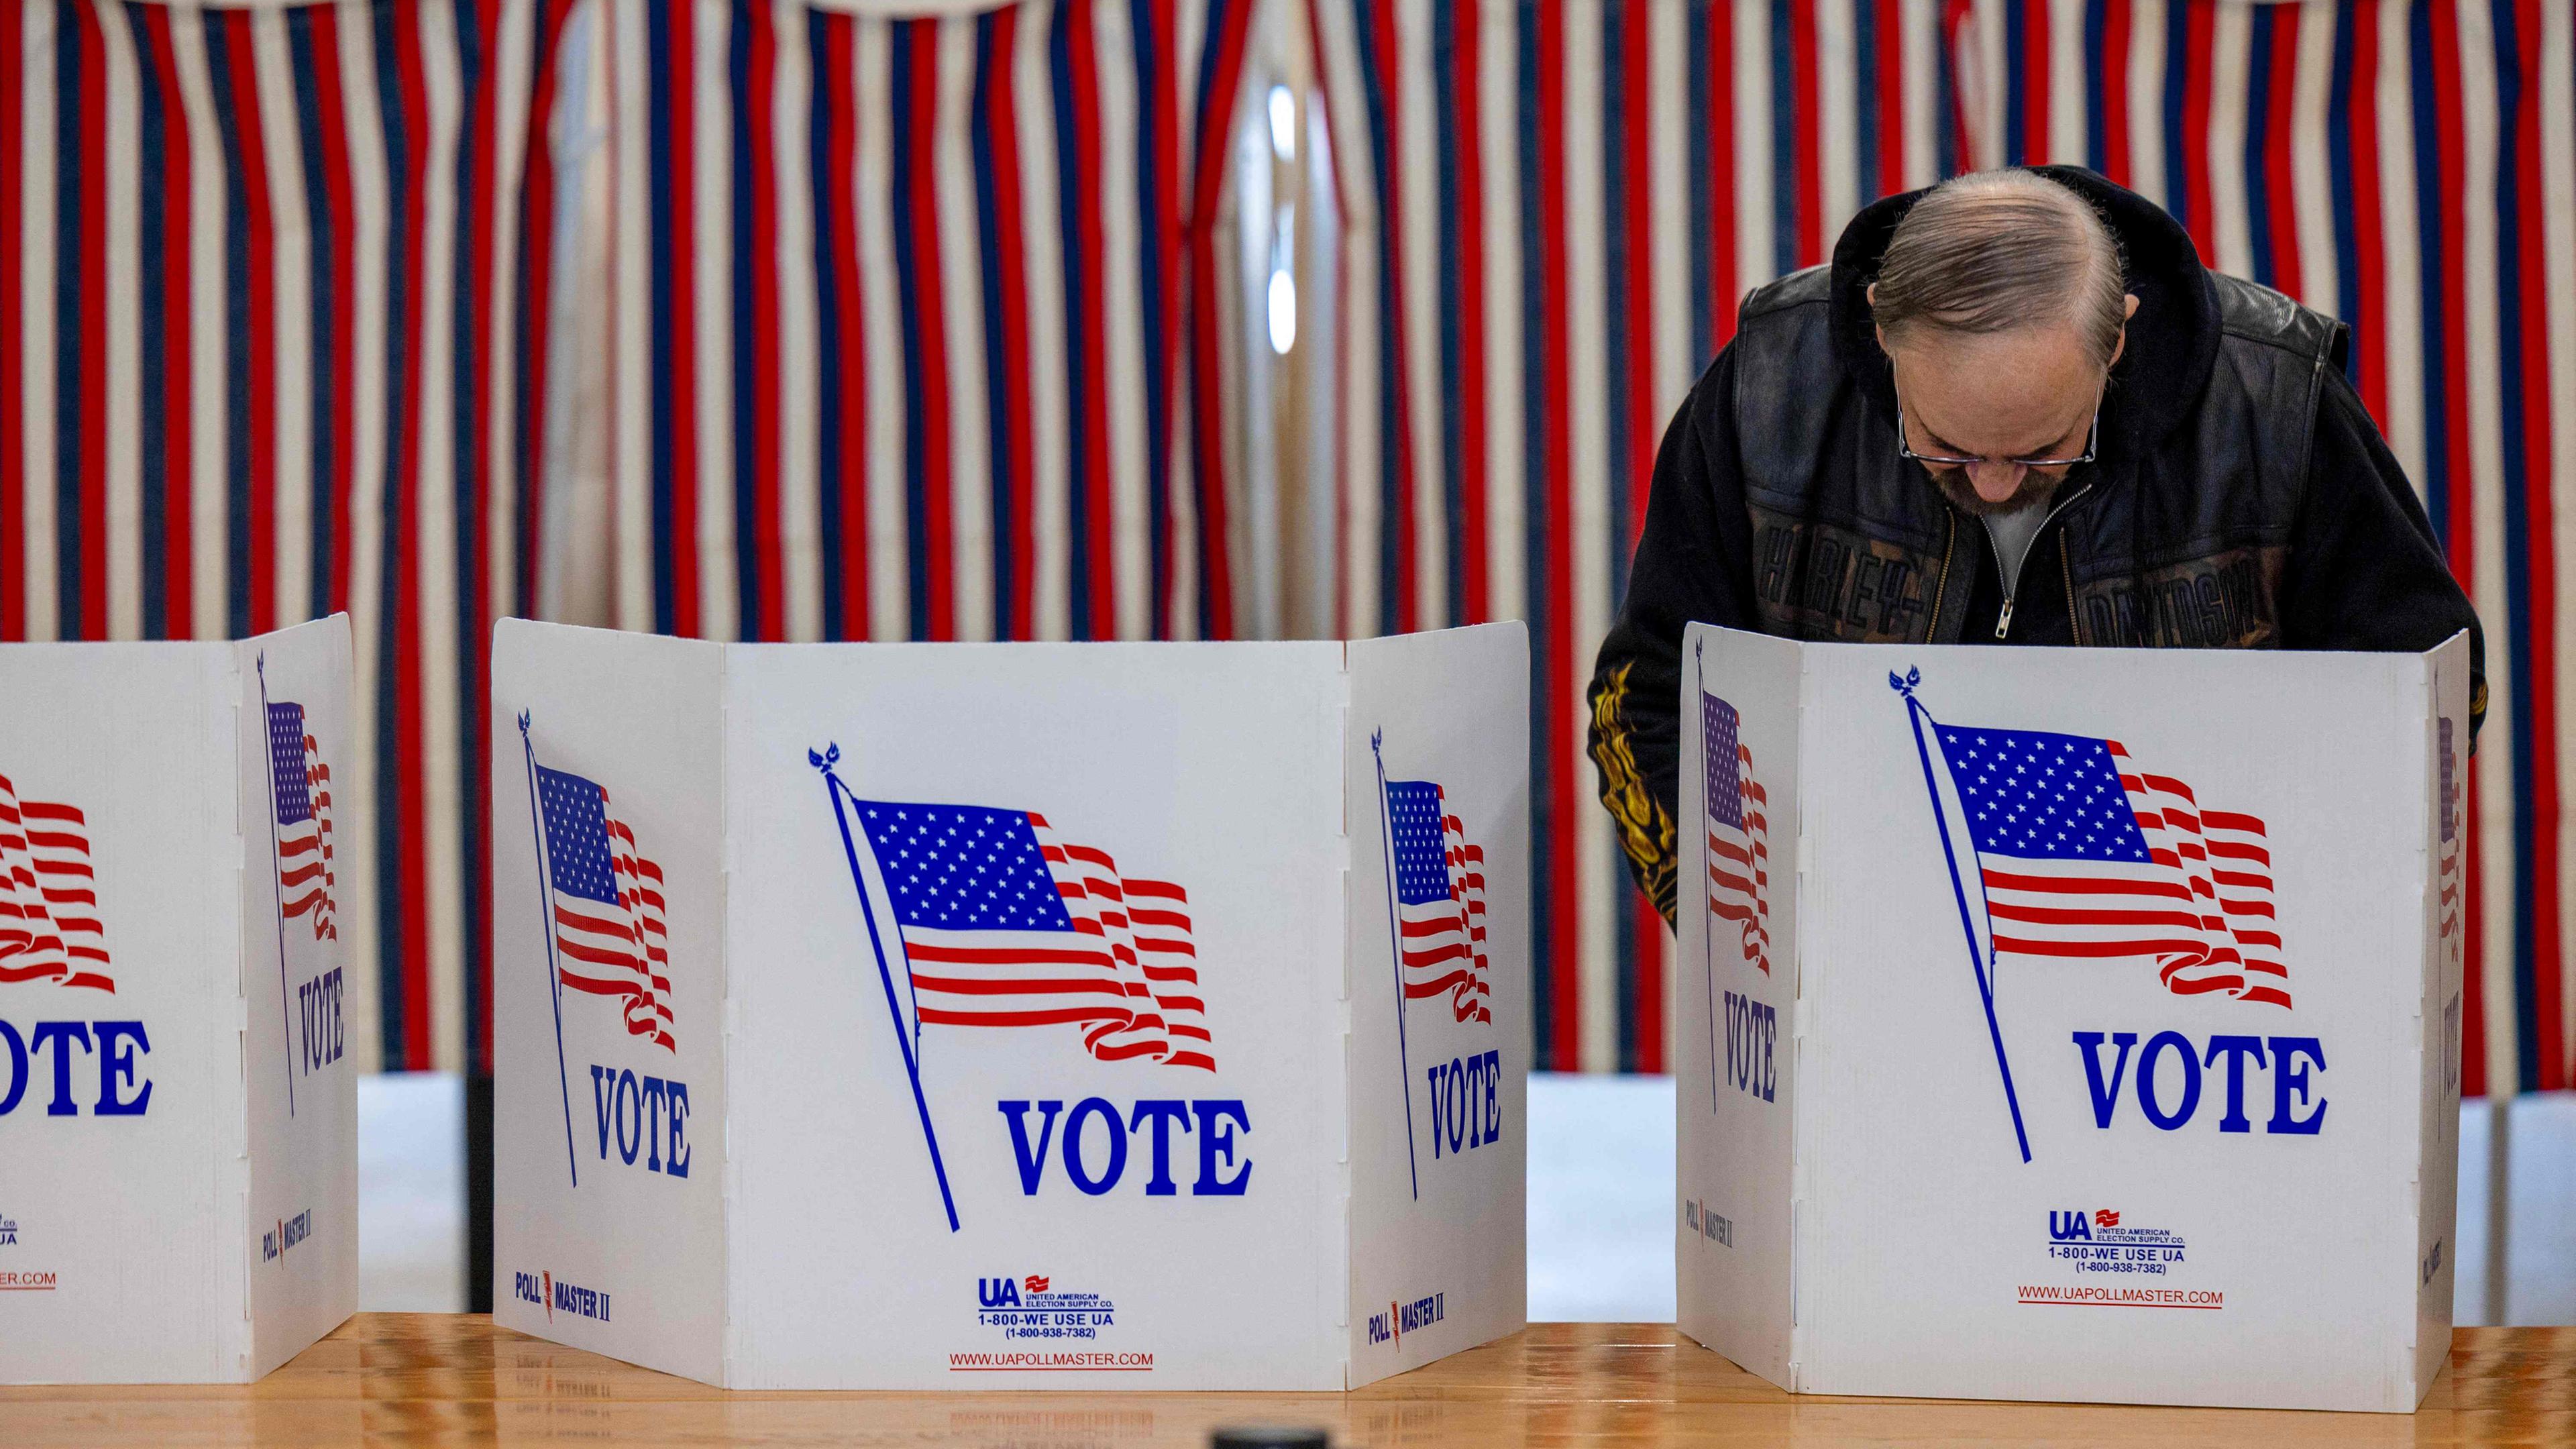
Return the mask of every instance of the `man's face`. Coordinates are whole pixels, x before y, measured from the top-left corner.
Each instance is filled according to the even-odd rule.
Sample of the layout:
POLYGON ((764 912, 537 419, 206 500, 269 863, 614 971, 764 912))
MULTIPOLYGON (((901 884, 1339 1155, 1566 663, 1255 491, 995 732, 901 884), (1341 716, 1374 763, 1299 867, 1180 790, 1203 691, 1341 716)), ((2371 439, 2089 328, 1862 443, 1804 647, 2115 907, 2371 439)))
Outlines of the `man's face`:
POLYGON ((2072 326, 2052 325, 1984 335, 1950 334, 1919 330, 1889 350, 1907 443, 1915 453, 1980 459, 1970 465, 1923 464, 1951 503, 1974 516, 2004 512, 2048 499, 2069 470, 2063 465, 2034 469, 2012 460, 2077 456, 2085 452, 2107 370, 2093 360, 2072 326))

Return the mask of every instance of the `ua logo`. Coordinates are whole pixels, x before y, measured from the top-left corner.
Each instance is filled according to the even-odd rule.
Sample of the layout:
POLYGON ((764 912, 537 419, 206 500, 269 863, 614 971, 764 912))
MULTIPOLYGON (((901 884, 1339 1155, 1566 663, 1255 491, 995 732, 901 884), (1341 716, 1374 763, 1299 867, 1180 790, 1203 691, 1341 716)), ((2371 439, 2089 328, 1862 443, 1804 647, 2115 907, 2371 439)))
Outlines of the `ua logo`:
POLYGON ((2051 1240, 2055 1242, 2090 1241, 2092 1237, 2090 1216, 2082 1209, 2067 1212, 2051 1211, 2049 1217, 2051 1240))
POLYGON ((980 1305, 987 1309, 1021 1306, 1021 1301, 1018 1283, 1008 1277, 997 1278, 978 1278, 978 1296, 980 1305))

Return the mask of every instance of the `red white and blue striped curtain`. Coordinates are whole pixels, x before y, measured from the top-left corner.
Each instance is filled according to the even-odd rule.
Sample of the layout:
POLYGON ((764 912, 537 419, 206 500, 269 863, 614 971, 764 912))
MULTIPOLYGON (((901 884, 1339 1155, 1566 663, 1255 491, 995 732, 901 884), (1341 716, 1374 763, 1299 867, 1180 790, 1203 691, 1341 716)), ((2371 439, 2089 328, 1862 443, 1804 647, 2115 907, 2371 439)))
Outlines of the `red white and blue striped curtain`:
POLYGON ((522 196, 543 197, 547 152, 531 118, 542 113, 563 0, 376 0, 219 10, 115 0, 15 0, 0 17, 0 640, 222 638, 263 631, 345 608, 356 618, 355 755, 345 768, 358 828, 343 841, 366 888, 345 897, 347 939, 378 959, 352 986, 362 1060, 397 1068, 461 1062, 482 935, 483 643, 496 616, 521 611, 536 590, 543 349, 531 340, 551 283, 543 229, 521 232, 522 196))
POLYGON ((356 624, 353 865, 374 887, 350 895, 346 938, 378 954, 351 993, 363 1066, 489 1068, 485 648, 494 621, 518 613, 730 639, 1225 636, 1233 631, 1242 576, 1230 490, 1246 422, 1225 356, 1243 344, 1236 299, 1205 295, 1225 145, 1253 0, 1077 0, 828 7, 782 0, 272 0, 225 8, 141 0, 15 0, 0 17, 0 640, 236 637, 345 608, 356 624))
POLYGON ((1239 306, 1216 285, 1214 222, 1254 0, 1038 0, 909 18, 840 14, 792 0, 639 0, 613 9, 615 179, 608 278, 617 624, 718 638, 940 640, 1231 637, 1244 587, 1229 441, 1244 427, 1222 358, 1241 346, 1239 306))
POLYGON ((1660 924, 1629 887, 1585 758, 1582 685, 1621 588, 1662 426, 1728 331, 1744 289, 1825 256, 1863 201, 1975 165, 2057 160, 2092 166, 2173 208, 2212 264, 2277 286, 2355 326, 2356 382, 2418 487, 2488 626, 2493 713, 2479 757, 2466 1082, 2470 1092, 2569 1087, 2573 964, 2557 783, 2576 713, 2559 709, 2559 585, 2557 479, 2576 483, 2576 78, 2566 0, 1659 0, 1314 0, 1313 31, 1343 213, 1338 380, 1342 622, 1361 633, 1518 616, 1532 623, 1538 1060, 1557 1069, 1662 1070, 1670 1041, 1670 947, 1660 924))

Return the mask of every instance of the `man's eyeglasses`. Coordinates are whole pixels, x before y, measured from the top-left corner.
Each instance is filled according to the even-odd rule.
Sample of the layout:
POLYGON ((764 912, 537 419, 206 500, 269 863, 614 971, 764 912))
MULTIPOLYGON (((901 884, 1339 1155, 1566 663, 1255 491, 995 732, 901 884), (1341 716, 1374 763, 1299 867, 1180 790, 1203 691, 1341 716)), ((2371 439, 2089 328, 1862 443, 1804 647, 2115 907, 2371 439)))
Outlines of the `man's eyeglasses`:
POLYGON ((2098 442, 2098 427, 2101 396, 2097 393, 2095 413, 2088 430, 2085 448, 2081 454, 2070 457, 1994 459, 1936 454, 1918 453, 1907 444, 1901 394, 1897 399, 1897 420, 1901 457, 1930 465, 1965 467, 1993 463, 2030 468, 2065 467, 2094 461, 2098 442))

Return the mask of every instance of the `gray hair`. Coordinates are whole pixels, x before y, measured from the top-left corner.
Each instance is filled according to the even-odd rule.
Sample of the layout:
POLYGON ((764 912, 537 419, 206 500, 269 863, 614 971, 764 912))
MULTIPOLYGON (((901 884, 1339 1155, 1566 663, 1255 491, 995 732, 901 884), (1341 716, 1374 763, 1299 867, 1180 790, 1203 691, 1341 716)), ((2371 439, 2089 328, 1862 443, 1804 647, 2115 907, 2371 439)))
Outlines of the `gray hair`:
POLYGON ((2015 168, 1959 176, 1926 192, 1897 224, 1884 253, 1871 305, 1874 320, 1891 345, 1918 331, 1991 335, 2055 321, 2072 325, 2098 363, 2111 362, 2126 319, 2124 265, 2118 241, 2097 209, 2073 188, 2030 170, 2015 168))

